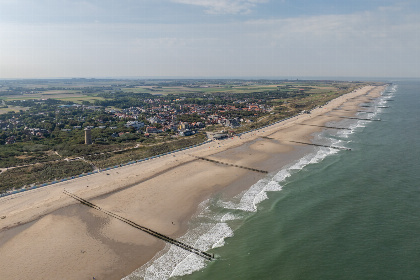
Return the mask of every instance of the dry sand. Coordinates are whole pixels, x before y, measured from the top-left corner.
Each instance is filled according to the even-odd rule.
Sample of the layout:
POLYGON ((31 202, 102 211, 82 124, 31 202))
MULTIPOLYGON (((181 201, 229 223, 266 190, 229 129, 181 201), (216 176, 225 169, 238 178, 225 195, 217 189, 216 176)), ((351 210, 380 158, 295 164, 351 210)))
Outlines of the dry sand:
POLYGON ((340 116, 352 116, 361 108, 357 105, 381 94, 384 88, 369 86, 342 96, 315 110, 310 114, 303 114, 264 129, 221 141, 214 141, 196 148, 135 164, 6 197, 0 199, 0 216, 7 216, 0 220, 0 279, 93 279, 121 279, 148 261, 165 246, 164 242, 91 208, 82 205, 63 193, 64 189, 139 224, 171 237, 182 236, 187 230, 189 221, 200 203, 216 193, 226 196, 233 196, 242 192, 260 179, 268 175, 236 167, 200 160, 192 156, 206 157, 215 160, 273 172, 299 158, 312 147, 289 142, 290 140, 306 142, 311 141, 312 134, 321 130, 321 126, 328 122, 340 120, 340 116), (332 110, 339 107, 345 110, 332 110))

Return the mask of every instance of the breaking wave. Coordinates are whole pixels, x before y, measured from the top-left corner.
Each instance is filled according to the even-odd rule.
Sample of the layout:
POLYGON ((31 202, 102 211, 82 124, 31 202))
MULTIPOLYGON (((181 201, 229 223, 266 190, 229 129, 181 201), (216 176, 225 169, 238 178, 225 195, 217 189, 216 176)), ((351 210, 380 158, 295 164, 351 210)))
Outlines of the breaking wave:
MULTIPOLYGON (((268 198, 267 192, 276 192, 281 191, 288 178, 303 169, 308 165, 317 163, 329 156, 338 153, 339 149, 321 147, 279 171, 260 180, 242 193, 228 200, 218 197, 214 197, 201 203, 197 215, 191 222, 189 231, 178 240, 203 251, 208 251, 225 245, 225 239, 234 235, 234 231, 246 217, 257 211, 259 204, 268 198)), ((122 280, 149 279, 166 279, 186 275, 202 269, 208 265, 209 261, 192 253, 170 244, 163 250, 147 263, 122 280)), ((328 134, 322 133, 315 135, 314 142, 323 143, 327 145, 345 148, 348 143, 347 138, 352 134, 366 126, 370 122, 362 120, 346 123, 348 129, 328 134)), ((367 119, 377 117, 381 110, 378 106, 383 106, 396 91, 396 85, 387 88, 380 98, 374 101, 373 112, 359 114, 367 119)))

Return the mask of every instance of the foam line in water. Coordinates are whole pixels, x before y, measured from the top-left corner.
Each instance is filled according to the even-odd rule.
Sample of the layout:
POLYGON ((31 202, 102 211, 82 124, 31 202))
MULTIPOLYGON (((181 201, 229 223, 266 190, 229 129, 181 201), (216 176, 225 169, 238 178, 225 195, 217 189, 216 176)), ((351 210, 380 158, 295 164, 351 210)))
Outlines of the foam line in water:
MULTIPOLYGON (((179 240, 187 244, 190 244, 199 249, 205 251, 224 246, 226 238, 233 236, 234 232, 229 224, 245 217, 256 211, 259 204, 268 198, 267 192, 282 191, 282 186, 289 177, 298 172, 310 164, 314 164, 320 162, 328 156, 340 152, 335 149, 322 147, 310 154, 306 155, 299 160, 276 173, 272 178, 263 178, 249 188, 248 190, 228 201, 224 201, 219 198, 213 198, 203 202, 199 206, 199 213, 191 224, 192 228, 183 236, 179 240)), ((171 277, 186 275, 202 269, 207 265, 208 261, 182 249, 171 245, 166 245, 165 249, 162 251, 149 262, 122 280, 147 279, 167 279, 171 277)), ((346 142, 323 137, 322 141, 329 141, 341 145, 346 142)))

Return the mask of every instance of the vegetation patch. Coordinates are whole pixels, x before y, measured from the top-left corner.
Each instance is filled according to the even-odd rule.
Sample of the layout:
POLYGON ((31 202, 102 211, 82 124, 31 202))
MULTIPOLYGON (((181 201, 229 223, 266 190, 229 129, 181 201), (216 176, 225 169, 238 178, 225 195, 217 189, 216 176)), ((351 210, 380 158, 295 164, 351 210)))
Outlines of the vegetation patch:
POLYGON ((85 157, 88 160, 98 168, 104 168, 122 164, 132 161, 147 158, 158 155, 166 153, 183 148, 199 144, 206 140, 206 136, 203 134, 199 134, 192 137, 188 137, 182 138, 168 142, 149 145, 141 146, 137 148, 130 149, 114 152, 99 154, 92 155, 85 157))
POLYGON ((40 184, 73 176, 92 171, 92 167, 90 164, 83 161, 58 161, 60 162, 46 163, 38 163, 30 166, 13 168, 0 173, 0 192, 1 192, 34 184, 40 184))

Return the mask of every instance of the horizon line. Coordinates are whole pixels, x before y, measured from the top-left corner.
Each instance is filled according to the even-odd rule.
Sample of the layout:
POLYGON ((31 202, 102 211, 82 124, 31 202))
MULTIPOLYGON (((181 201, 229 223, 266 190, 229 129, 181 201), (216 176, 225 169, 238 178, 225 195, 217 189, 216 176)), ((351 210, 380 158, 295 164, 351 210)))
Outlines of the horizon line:
POLYGON ((149 79, 154 80, 171 80, 175 79, 182 80, 197 80, 201 79, 208 80, 226 80, 230 79, 245 80, 361 80, 372 80, 379 79, 383 80, 398 79, 420 79, 420 77, 394 77, 374 76, 370 77, 364 76, 299 76, 228 76, 90 76, 92 77, 86 76, 75 76, 73 77, 36 77, 14 78, 1 78, 0 76, 0 81, 5 80, 74 80, 78 79, 95 80, 95 79, 100 80, 119 80, 145 80, 149 79))

